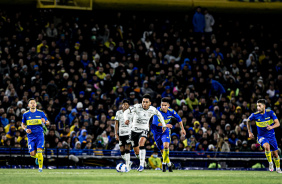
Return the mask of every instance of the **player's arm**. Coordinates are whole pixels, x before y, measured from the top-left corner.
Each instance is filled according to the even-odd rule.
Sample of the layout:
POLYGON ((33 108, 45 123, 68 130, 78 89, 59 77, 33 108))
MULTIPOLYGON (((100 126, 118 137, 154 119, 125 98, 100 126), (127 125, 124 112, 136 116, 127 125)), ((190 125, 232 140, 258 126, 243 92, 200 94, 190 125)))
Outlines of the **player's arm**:
POLYGON ((269 130, 276 128, 280 126, 280 121, 279 123, 278 119, 273 111, 271 113, 271 118, 273 119, 274 123, 272 126, 268 125, 267 128, 269 130))
POLYGON ((163 133, 166 129, 166 124, 162 115, 155 107, 155 116, 156 114, 161 122, 162 126, 163 133))
POLYGON ((27 129, 26 124, 26 120, 24 115, 23 115, 21 127, 29 134, 32 132, 31 129, 27 129))
POLYGON ((183 137, 184 136, 186 135, 186 130, 184 128, 182 120, 180 116, 173 110, 172 115, 173 113, 173 115, 177 120, 180 125, 181 129, 181 133, 183 137))
POLYGON ((44 112, 42 112, 42 117, 41 119, 44 125, 45 123, 47 126, 51 124, 50 123, 46 116, 44 112))
POLYGON ((135 112, 136 110, 134 106, 132 107, 130 109, 130 107, 126 110, 124 112, 124 116, 125 124, 128 125, 129 125, 129 113, 135 112))
POLYGON ((119 121, 117 119, 115 122, 115 137, 117 141, 119 141, 119 137, 117 132, 118 130, 119 125, 119 121))
POLYGON ((247 119, 246 123, 249 135, 250 138, 254 138, 254 136, 251 130, 250 124, 251 122, 250 118, 254 115, 252 113, 251 116, 247 119))
POLYGON ((268 125, 267 128, 269 130, 279 127, 280 127, 280 123, 277 118, 276 120, 275 118, 274 123, 272 126, 268 125))

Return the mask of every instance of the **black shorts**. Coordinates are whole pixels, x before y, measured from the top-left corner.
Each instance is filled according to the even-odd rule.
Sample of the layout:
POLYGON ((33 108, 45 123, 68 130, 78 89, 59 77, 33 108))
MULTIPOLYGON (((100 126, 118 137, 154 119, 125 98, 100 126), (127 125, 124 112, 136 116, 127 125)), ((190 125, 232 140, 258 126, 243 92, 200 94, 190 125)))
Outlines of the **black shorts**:
POLYGON ((145 130, 141 132, 137 132, 131 131, 131 136, 130 138, 132 142, 132 146, 135 147, 139 146, 139 141, 141 137, 143 137, 147 138, 148 131, 146 130, 145 130))
POLYGON ((131 144, 130 137, 131 136, 127 135, 125 136, 120 136, 119 139, 119 146, 124 146, 130 144, 131 144))

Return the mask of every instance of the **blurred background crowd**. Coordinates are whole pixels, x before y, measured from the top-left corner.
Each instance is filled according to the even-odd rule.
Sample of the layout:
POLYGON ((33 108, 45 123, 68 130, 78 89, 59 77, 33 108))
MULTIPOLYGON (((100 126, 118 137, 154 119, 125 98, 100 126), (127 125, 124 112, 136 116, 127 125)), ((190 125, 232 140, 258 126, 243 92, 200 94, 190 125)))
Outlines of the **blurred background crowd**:
MULTIPOLYGON (((120 109, 122 99, 129 99, 131 105, 141 103, 142 95, 147 93, 152 96, 152 105, 158 108, 162 97, 171 98, 171 106, 181 117, 187 132, 186 137, 180 137, 180 125, 173 120, 170 151, 263 151, 255 139, 249 139, 245 122, 251 113, 256 112, 256 101, 261 98, 267 99, 267 107, 273 109, 280 121, 282 102, 282 95, 281 29, 261 19, 252 19, 253 21, 245 21, 243 17, 237 19, 210 14, 208 9, 198 8, 193 12, 171 16, 167 14, 141 14, 129 12, 111 12, 106 15, 102 12, 65 14, 61 12, 37 10, 32 12, 21 10, 6 11, 0 9, 0 146, 5 147, 27 147, 26 132, 20 127, 22 115, 27 109, 27 100, 34 97, 37 101, 37 108, 43 110, 51 123, 45 136, 45 148, 69 148, 73 150, 93 149, 98 150, 118 150, 119 148, 114 136, 114 119, 116 111, 120 109)), ((145 149, 152 150, 155 146, 153 136, 149 133, 145 149)), ((276 135, 279 147, 281 147, 281 128, 277 128, 276 135)), ((257 129, 253 121, 251 127, 256 136, 257 129)))

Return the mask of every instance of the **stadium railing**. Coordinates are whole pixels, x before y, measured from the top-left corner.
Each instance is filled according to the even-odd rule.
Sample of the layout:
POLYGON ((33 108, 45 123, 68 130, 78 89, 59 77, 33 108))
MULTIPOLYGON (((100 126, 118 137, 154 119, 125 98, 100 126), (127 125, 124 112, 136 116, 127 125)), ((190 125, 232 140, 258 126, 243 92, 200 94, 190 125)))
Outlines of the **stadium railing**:
MULTIPOLYGON (((222 168, 251 168, 255 164, 259 163, 267 166, 267 161, 264 152, 216 152, 194 151, 170 151, 170 160, 175 164, 175 167, 179 169, 192 168, 207 168, 212 163, 216 163, 216 169, 220 164, 222 168)), ((68 168, 79 166, 92 166, 104 168, 111 168, 115 167, 117 163, 122 162, 119 150, 92 150, 94 149, 86 150, 63 149, 55 148, 46 148, 44 155, 44 164, 46 167, 50 166, 54 166, 57 168, 64 166, 68 168)), ((0 166, 8 168, 17 167, 24 168, 34 164, 34 159, 30 157, 27 148, 0 148, 0 166)), ((135 156, 133 150, 131 153, 131 159, 137 167, 139 161, 135 156)), ((148 150, 146 155, 148 159, 151 156, 152 152, 148 150)), ((161 155, 159 152, 159 156, 161 159, 161 155)))

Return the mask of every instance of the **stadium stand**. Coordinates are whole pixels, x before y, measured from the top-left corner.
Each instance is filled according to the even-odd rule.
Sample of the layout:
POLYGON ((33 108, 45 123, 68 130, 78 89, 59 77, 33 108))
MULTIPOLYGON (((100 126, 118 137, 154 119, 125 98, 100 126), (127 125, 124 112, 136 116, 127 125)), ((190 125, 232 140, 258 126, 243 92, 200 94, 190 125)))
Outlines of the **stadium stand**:
MULTIPOLYGON (((51 123, 45 137, 45 148, 63 148, 81 152, 85 149, 93 149, 97 156, 103 150, 118 150, 118 144, 114 137, 114 117, 123 99, 128 98, 131 104, 139 103, 142 95, 147 92, 153 96, 153 106, 159 106, 162 97, 170 97, 171 105, 181 117, 187 132, 187 137, 181 137, 179 124, 175 122, 172 129, 170 151, 191 151, 258 152, 263 150, 257 142, 248 138, 245 121, 251 113, 256 111, 256 99, 265 98, 268 106, 281 118, 282 96, 281 30, 265 18, 243 21, 245 17, 238 15, 238 20, 218 15, 214 16, 215 23, 210 25, 210 30, 204 30, 202 25, 196 24, 193 19, 202 18, 193 13, 172 16, 160 14, 153 17, 149 14, 111 12, 107 15, 102 12, 84 12, 72 11, 40 10, 32 11, 16 10, 10 11, 0 10, 0 108, 0 145, 4 148, 25 148, 27 144, 26 132, 20 127, 22 114, 27 110, 27 100, 32 97, 37 100, 39 109, 43 110, 51 123), (86 135, 82 135, 83 130, 87 131, 86 135)), ((151 151, 155 147, 153 137, 150 133, 146 143, 146 149, 151 151)), ((279 147, 281 147, 281 128, 277 128, 276 135, 279 147)), ((256 126, 252 124, 252 130, 256 136, 256 126)), ((202 17, 211 18, 211 14, 206 14, 202 17)))

